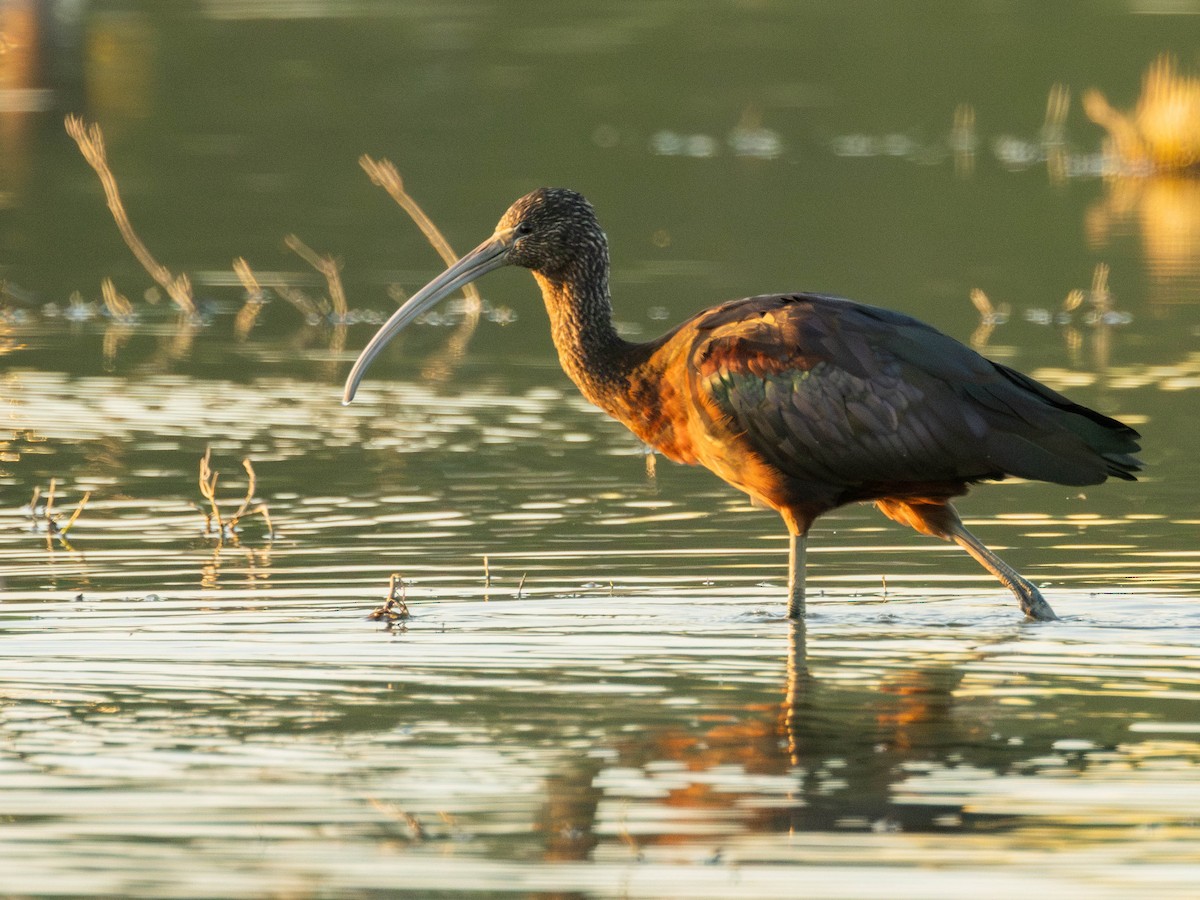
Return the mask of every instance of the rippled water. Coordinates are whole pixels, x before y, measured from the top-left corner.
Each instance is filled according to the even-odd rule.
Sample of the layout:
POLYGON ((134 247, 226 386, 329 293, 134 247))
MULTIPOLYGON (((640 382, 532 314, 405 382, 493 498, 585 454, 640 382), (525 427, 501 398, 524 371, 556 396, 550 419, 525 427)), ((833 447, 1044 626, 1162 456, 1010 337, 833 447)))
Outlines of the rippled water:
POLYGON ((1048 131, 1047 102, 1095 86, 1129 109, 1146 65, 1192 27, 1191 3, 1067 4, 1068 15, 998 5, 909 4, 903 16, 849 4, 614 4, 383 4, 366 2, 0 3, 0 896, 229 897, 453 896, 590 897, 1192 897, 1200 880, 1200 480, 1195 458, 1200 276, 1195 177, 1106 178, 1100 131, 1075 106, 1048 131), (614 306, 624 335, 647 338, 705 305, 745 293, 826 289, 908 312, 1144 432, 1143 480, 1083 489, 1018 482, 982 487, 959 505, 969 528, 1045 589, 1062 622, 1024 624, 1010 595, 957 548, 909 532, 862 506, 822 518, 809 540, 809 620, 799 628, 782 619, 787 546, 780 522, 704 472, 653 460, 627 431, 585 404, 558 369, 535 288, 523 272, 489 275, 477 326, 450 303, 382 355, 352 407, 340 406, 340 379, 380 318, 438 270, 424 239, 354 164, 360 153, 386 154, 459 250, 479 242, 511 199, 543 182, 580 187, 596 204, 612 245, 614 306), (134 226, 162 264, 191 276, 200 314, 178 323, 116 231, 99 184, 60 125, 68 111, 99 123, 134 226), (290 233, 339 261, 350 313, 319 315, 325 282, 283 244, 290 233), (223 520, 249 502, 235 530, 216 531, 197 482, 208 448, 223 520), (268 288, 265 306, 250 302, 229 262, 243 256, 268 288), (135 314, 114 319, 96 292, 109 277, 135 314), (377 615, 393 579, 410 615, 377 615))
POLYGON ((797 864, 831 896, 862 890, 854 865, 898 881, 898 896, 955 896, 983 877, 993 893, 1020 887, 1083 896, 1127 896, 1149 877, 1159 889, 1194 886, 1197 846, 1198 618, 1188 601, 1144 597, 1136 615, 1129 600, 1056 595, 1068 621, 1052 628, 1022 626, 989 601, 905 593, 890 603, 829 596, 814 604, 806 641, 779 618, 774 591, 654 588, 490 599, 448 594, 413 602, 414 618, 390 629, 367 623, 354 588, 322 588, 317 573, 306 590, 176 590, 163 597, 104 593, 5 602, 2 851, 23 864, 6 875, 6 890, 194 896, 438 888, 721 896, 793 896, 797 864))
MULTIPOLYGON (((1190 554, 1149 551, 1142 534, 1167 535, 1180 527, 1167 515, 1008 511, 972 524, 995 542, 1041 548, 1041 576, 1063 623, 1023 625, 1010 596, 948 546, 910 536, 863 508, 844 511, 813 535, 809 624, 798 632, 782 619, 784 541, 773 515, 751 508, 703 473, 666 465, 649 478, 640 447, 568 391, 536 386, 517 396, 412 382, 376 382, 353 408, 339 407, 335 385, 280 376, 237 382, 169 375, 118 378, 14 369, 7 378, 12 451, 48 478, 67 471, 55 502, 66 513, 87 489, 95 494, 63 542, 15 505, 0 516, 5 561, 0 668, 0 857, 23 861, 4 875, 5 892, 178 896, 463 891, 726 897, 794 896, 798 865, 826 896, 860 896, 864 866, 902 897, 957 897, 985 880, 992 895, 1019 889, 1086 897, 1188 889, 1200 860, 1200 621, 1190 554), (251 516, 234 536, 206 535, 195 475, 203 446, 211 443, 226 517, 246 490, 239 454, 251 455, 276 534, 251 516), (412 617, 389 624, 370 620, 392 572, 400 572, 412 617)), ((1001 496, 1039 487, 993 488, 1001 496)))

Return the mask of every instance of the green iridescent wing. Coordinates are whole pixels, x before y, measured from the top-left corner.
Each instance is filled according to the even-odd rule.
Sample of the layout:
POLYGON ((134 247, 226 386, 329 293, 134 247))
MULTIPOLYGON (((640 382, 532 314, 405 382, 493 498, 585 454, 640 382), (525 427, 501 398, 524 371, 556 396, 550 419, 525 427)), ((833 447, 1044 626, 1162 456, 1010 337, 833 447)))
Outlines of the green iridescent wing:
POLYGON ((1077 405, 1035 381, 988 360, 943 333, 901 314, 817 294, 751 298, 722 306, 698 320, 690 363, 699 389, 754 452, 781 471, 798 480, 841 485, 978 480, 1013 475, 1068 484, 1095 484, 1111 474, 1130 479, 1138 464, 1129 454, 1137 450, 1136 433, 1111 419, 1077 405))

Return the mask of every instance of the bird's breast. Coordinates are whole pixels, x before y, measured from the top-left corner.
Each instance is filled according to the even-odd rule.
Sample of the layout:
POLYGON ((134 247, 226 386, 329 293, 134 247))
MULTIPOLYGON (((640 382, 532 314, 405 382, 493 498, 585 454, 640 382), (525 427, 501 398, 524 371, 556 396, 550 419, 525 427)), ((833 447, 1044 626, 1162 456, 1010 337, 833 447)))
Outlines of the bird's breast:
POLYGON ((624 424, 642 441, 673 461, 686 464, 697 464, 699 460, 689 426, 690 399, 685 391, 668 380, 658 379, 652 381, 633 377, 623 397, 606 411, 624 424))

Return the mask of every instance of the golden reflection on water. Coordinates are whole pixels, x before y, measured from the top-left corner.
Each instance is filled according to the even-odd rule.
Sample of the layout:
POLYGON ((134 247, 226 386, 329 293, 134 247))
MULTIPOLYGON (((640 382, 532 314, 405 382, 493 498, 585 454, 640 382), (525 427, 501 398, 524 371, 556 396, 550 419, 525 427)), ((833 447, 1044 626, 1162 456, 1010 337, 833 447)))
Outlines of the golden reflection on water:
POLYGON ((37 3, 32 0, 21 0, 0 5, 0 209, 14 205, 16 200, 24 191, 32 169, 30 149, 32 132, 36 121, 34 114, 44 103, 44 97, 39 96, 38 74, 41 63, 38 44, 37 3))
POLYGON ((1085 229, 1089 245, 1094 249, 1104 249, 1123 233, 1134 232, 1140 237, 1144 259, 1150 276, 1149 295, 1152 301, 1159 303, 1195 303, 1200 296, 1200 178, 1183 175, 1158 175, 1143 177, 1118 177, 1106 180, 1106 196, 1090 207, 1085 216, 1085 229))

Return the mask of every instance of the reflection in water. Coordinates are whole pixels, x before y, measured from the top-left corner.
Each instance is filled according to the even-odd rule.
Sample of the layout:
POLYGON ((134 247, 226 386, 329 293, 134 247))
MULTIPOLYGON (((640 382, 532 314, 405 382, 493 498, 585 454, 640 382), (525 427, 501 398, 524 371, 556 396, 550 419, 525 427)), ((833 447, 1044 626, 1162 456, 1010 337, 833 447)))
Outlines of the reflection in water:
POLYGON ((1150 276, 1149 295, 1153 301, 1163 303, 1196 302, 1200 283, 1200 179, 1186 176, 1157 175, 1146 177, 1116 177, 1106 181, 1106 196, 1086 211, 1085 226, 1089 244, 1094 248, 1107 247, 1115 237, 1132 230, 1140 235, 1143 253, 1150 276))
POLYGON ((38 46, 37 41, 37 12, 34 0, 24 2, 0 4, 0 209, 14 205, 16 197, 23 193, 30 171, 29 143, 34 111, 38 108, 37 87, 38 46))
POLYGON ((548 798, 541 817, 548 860, 587 859, 603 838, 617 837, 642 859, 649 848, 719 841, 722 833, 866 832, 946 830, 962 826, 962 805, 896 803, 896 787, 918 763, 925 763, 975 739, 959 731, 952 719, 953 693, 964 675, 950 664, 887 673, 873 691, 814 676, 808 661, 806 622, 789 622, 784 700, 780 708, 757 701, 705 717, 711 722, 651 730, 648 735, 615 739, 612 755, 596 754, 585 764, 556 773, 546 784, 548 798), (651 817, 620 806, 638 801, 655 807, 651 817))
MULTIPOLYGON (((1038 833, 1037 844, 1063 848, 1088 836, 1077 811, 1092 809, 1087 825, 1105 831, 1106 813, 1122 824, 1154 822, 1159 827, 1189 828, 1187 802, 1165 801, 1140 814, 1130 804, 1139 788, 1124 796, 1119 774, 1154 748, 1124 743, 1115 753, 1104 750, 1122 738, 1124 723, 1107 736, 1072 732, 1080 703, 1075 693, 1106 695, 1120 706, 1114 686, 1097 686, 1085 663, 1088 648, 1055 643, 1024 658, 1007 643, 1017 635, 997 635, 972 650, 954 642, 902 658, 874 657, 855 641, 825 649, 814 665, 807 654, 805 622, 790 626, 784 702, 780 708, 755 700, 723 704, 710 698, 693 717, 677 716, 666 726, 636 724, 551 774, 544 782, 546 799, 537 817, 545 861, 623 859, 640 862, 682 859, 720 864, 756 853, 754 837, 787 836, 793 852, 825 844, 844 862, 869 859, 874 850, 870 842, 833 845, 818 835, 940 834, 950 843, 953 835, 1014 835, 1017 846, 1038 833), (1058 799, 1041 801, 1038 794, 1048 787, 1058 799), (840 649, 856 662, 836 664, 840 649)), ((1200 767, 1200 743, 1184 742, 1173 757, 1190 772, 1200 767)), ((1182 711, 1191 678, 1184 668, 1175 702, 1182 711)))
POLYGON ((1195 740, 1194 563, 1168 520, 1072 518, 1071 507, 996 522, 1055 542, 1073 567, 1041 562, 1057 579, 1112 584, 1112 572, 1142 572, 1181 600, 1150 592, 1112 597, 1056 588, 1067 621, 1045 631, 1012 624, 1007 606, 969 576, 889 575, 888 603, 862 573, 920 566, 924 551, 882 546, 847 513, 821 557, 811 621, 797 628, 772 615, 777 546, 760 546, 761 521, 696 491, 673 467, 645 486, 637 442, 622 445, 575 396, 535 386, 523 394, 379 381, 360 410, 343 410, 326 386, 278 375, 242 383, 173 376, 114 378, 16 369, 5 380, 19 478, 48 468, 94 494, 66 551, 27 531, 28 514, 0 508, 5 603, 0 604, 0 859, 19 851, 24 864, 3 889, 171 896, 186 873, 229 896, 260 896, 294 881, 345 895, 406 885, 429 894, 470 881, 486 892, 535 883, 542 896, 646 879, 641 896, 788 896, 800 876, 815 886, 860 878, 863 865, 951 897, 968 883, 1013 866, 1083 894, 1091 867, 1062 862, 1061 853, 1107 854, 1103 886, 1150 859, 1169 885, 1196 846, 1200 745, 1195 740), (281 536, 206 540, 196 501, 196 460, 210 440, 219 459, 251 451, 281 536), (367 619, 390 572, 404 575, 411 615, 400 628, 367 619), (473 463, 447 474, 444 460, 457 454, 473 463), (491 553, 488 601, 479 553, 491 553), (725 549, 712 550, 710 522, 724 534, 725 549), (509 599, 527 570, 525 599, 509 599))
MULTIPOLYGON (((1187 412, 1200 388, 1191 306, 1200 284, 1196 181, 1182 178, 1114 179, 1089 215, 1090 254, 1069 226, 1032 245, 1012 236, 1044 233, 1046 201, 1078 223, 1099 157, 1065 161, 1084 182, 1049 198, 1044 177, 995 176, 999 166, 1054 168, 1055 134, 997 141, 995 110, 1040 119, 1040 96, 1005 96, 1005 77, 964 98, 935 89, 876 119, 832 76, 800 107, 760 101, 769 130, 754 118, 754 100, 780 90, 758 64, 699 86, 641 66, 667 49, 693 53, 668 3, 650 15, 671 20, 647 29, 641 12, 585 4, 554 9, 562 35, 585 51, 570 59, 529 38, 528 22, 482 22, 438 5, 222 0, 178 16, 149 0, 115 16, 100 4, 0 0, 0 894, 81 896, 360 896, 475 891, 540 896, 793 897, 798 893, 1113 897, 1194 893, 1200 837, 1199 591, 1187 412), (395 223, 353 169, 361 149, 401 152, 413 172, 463 172, 444 189, 478 196, 560 166, 567 154, 597 189, 715 200, 647 224, 645 244, 622 247, 655 330, 690 302, 666 285, 681 272, 697 284, 746 274, 731 240, 742 222, 788 245, 759 273, 768 290, 791 283, 811 222, 855 223, 818 234, 809 261, 862 259, 874 226, 905 210, 904 258, 885 277, 936 305, 935 272, 964 272, 1012 303, 1000 350, 1048 380, 1158 431, 1152 477, 1096 514, 1030 484, 980 499, 979 526, 1019 536, 1026 560, 1052 583, 1067 621, 1041 631, 1012 625, 1006 600, 938 546, 917 547, 853 507, 831 522, 814 557, 812 618, 803 632, 772 615, 783 574, 771 521, 696 473, 663 464, 646 485, 640 449, 571 395, 536 343, 514 345, 488 333, 513 315, 485 304, 474 363, 435 385, 416 383, 415 342, 357 410, 341 410, 330 382, 342 344, 326 320, 302 324, 320 304, 309 273, 290 273, 274 295, 274 235, 292 228, 346 254, 348 303, 383 308, 385 284, 416 281, 388 236, 395 223), (26 74, 85 66, 59 104, 135 139, 121 142, 117 170, 147 242, 197 275, 202 322, 180 323, 131 293, 137 322, 96 301, 102 277, 131 289, 124 252, 56 113, 26 74), (252 455, 281 535, 269 542, 254 525, 236 541, 204 535, 195 462, 252 455), (1021 318, 1034 296, 1069 336, 1048 272, 1084 280, 1097 258, 1112 261, 1126 331, 1101 331, 1086 298, 1070 313, 1082 340, 1068 346, 1021 318), (22 16, 54 6, 94 31, 58 59, 15 39, 22 16), (560 141, 506 119, 453 113, 482 107, 497 67, 521 109, 561 109, 560 141), (33 487, 58 479, 56 506, 66 520, 86 491, 69 548, 35 529, 26 509, 33 487), (404 574, 411 616, 402 626, 368 619, 391 572, 404 574), (260 269, 256 291, 225 268, 245 252, 260 269), (1136 232, 1151 279, 1114 247, 1136 232), (836 154, 885 154, 943 170, 844 159, 836 154), (332 17, 268 25, 239 15, 332 17), (1110 360, 1088 341, 1116 334, 1110 360), (509 145, 508 163, 471 167, 509 145), (493 581, 484 589, 480 556, 490 553, 493 581)), ((765 14, 809 22, 804 5, 742 4, 737 36, 708 60, 735 60, 765 14)), ((844 68, 855 84, 890 77, 891 52, 844 68)), ((496 301, 528 304, 527 291, 497 286, 496 301)))

